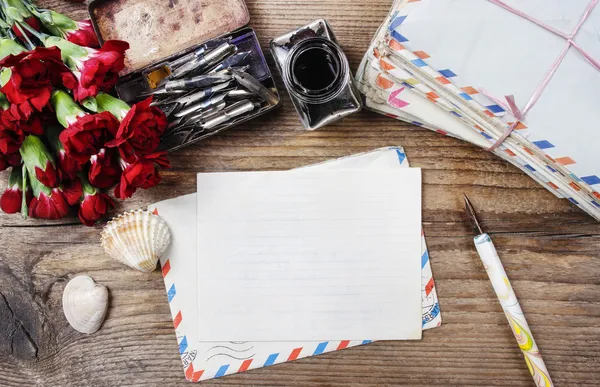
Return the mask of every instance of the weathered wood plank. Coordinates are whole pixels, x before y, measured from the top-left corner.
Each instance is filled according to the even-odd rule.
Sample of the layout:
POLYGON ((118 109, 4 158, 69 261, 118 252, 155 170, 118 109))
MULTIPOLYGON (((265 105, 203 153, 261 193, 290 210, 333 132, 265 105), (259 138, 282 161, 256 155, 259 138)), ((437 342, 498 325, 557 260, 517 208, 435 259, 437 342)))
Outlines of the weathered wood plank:
MULTIPOLYGON (((490 385, 531 386, 530 377, 471 242, 471 235, 462 211, 462 193, 467 193, 479 211, 485 228, 492 234, 556 385, 595 386, 600 375, 600 225, 570 204, 555 197, 512 166, 490 154, 464 143, 365 111, 317 132, 303 132, 288 97, 284 94, 284 105, 278 112, 172 154, 173 169, 165 173, 163 184, 119 205, 114 213, 195 191, 195 172, 211 171, 288 169, 389 145, 404 145, 413 166, 423 167, 423 219, 444 320, 443 327, 427 332, 420 342, 381 342, 211 381, 207 385, 253 386, 295 386, 490 385)), ((143 274, 130 270, 106 256, 99 245, 100 226, 86 229, 73 217, 54 222, 27 220, 0 214, 0 386, 42 385, 46 386, 185 385, 163 284, 159 273, 143 274), (111 289, 110 311, 101 330, 90 337, 71 330, 61 311, 61 295, 67 280, 78 274, 88 274, 111 289)), ((355 69, 375 30, 388 12, 389 1, 344 2, 340 0, 248 0, 253 26, 266 50, 270 38, 321 16, 329 20, 355 69)), ((60 0, 46 0, 42 4, 80 19, 86 17, 85 7, 60 0)))

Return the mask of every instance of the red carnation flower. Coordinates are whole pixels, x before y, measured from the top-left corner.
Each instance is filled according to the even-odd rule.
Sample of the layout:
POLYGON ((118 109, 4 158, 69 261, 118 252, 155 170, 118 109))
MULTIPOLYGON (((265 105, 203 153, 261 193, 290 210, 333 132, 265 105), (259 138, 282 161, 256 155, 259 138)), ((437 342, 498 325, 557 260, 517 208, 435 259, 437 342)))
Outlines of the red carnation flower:
POLYGON ((92 155, 98 154, 108 140, 113 137, 118 128, 118 122, 114 116, 108 112, 103 112, 96 114, 86 114, 77 118, 77 120, 69 125, 66 129, 62 131, 59 137, 67 154, 80 163, 86 163, 92 155))
MULTIPOLYGON (((10 214, 16 213, 20 211, 22 206, 23 185, 22 168, 19 166, 13 168, 10 174, 8 182, 8 187, 4 192, 0 198, 0 209, 4 212, 10 214)), ((27 190, 27 196, 26 200, 28 203, 31 199, 31 192, 27 190)))
POLYGON ((165 168, 171 168, 165 152, 157 152, 142 157, 138 157, 135 162, 130 164, 123 160, 121 162, 123 167, 123 171, 120 182, 115 188, 114 193, 117 198, 124 199, 131 197, 138 187, 146 189, 156 186, 161 180, 156 165, 165 168))
POLYGON ((100 46, 90 20, 86 20, 77 22, 63 14, 50 10, 45 13, 47 17, 42 19, 41 21, 46 29, 50 31, 51 35, 63 38, 79 46, 96 48, 100 46), (51 20, 47 20, 49 15, 51 20))
POLYGON ((69 205, 73 206, 79 203, 80 200, 83 193, 83 189, 81 181, 79 179, 75 179, 68 182, 64 184, 62 191, 66 201, 69 205))
POLYGON ((20 165, 22 161, 20 153, 4 154, 4 153, 0 151, 0 171, 3 171, 12 166, 16 166, 20 165))
POLYGON ((59 170, 59 175, 61 176, 61 180, 64 179, 72 180, 76 179, 78 172, 83 168, 83 164, 79 163, 76 159, 68 155, 64 149, 58 151, 57 163, 59 170))
POLYGON ((44 134, 44 129, 42 123, 43 120, 47 120, 48 116, 48 112, 44 111, 45 114, 32 116, 31 113, 22 111, 19 105, 12 104, 9 108, 1 113, 0 118, 1 123, 0 127, 18 128, 27 134, 32 134, 40 136, 44 134))
POLYGON ((104 43, 100 49, 89 48, 80 46, 58 37, 48 37, 45 42, 46 46, 56 46, 60 48, 63 57, 68 64, 78 80, 78 84, 74 91, 74 96, 77 101, 81 101, 88 97, 94 97, 101 91, 110 91, 114 86, 118 79, 118 73, 125 67, 124 60, 125 51, 130 47, 127 42, 116 40, 110 40, 104 43))
POLYGON ((83 164, 79 162, 67 154, 59 138, 62 128, 58 125, 48 125, 46 128, 46 136, 53 152, 56 156, 56 162, 59 174, 60 180, 73 180, 77 179, 77 173, 82 170, 83 164))
POLYGON ((88 226, 92 226, 105 215, 108 210, 114 208, 114 201, 107 195, 98 191, 92 194, 84 193, 84 198, 80 205, 78 216, 82 223, 88 226))
POLYGON ((114 208, 114 202, 110 197, 99 190, 90 185, 90 182, 85 177, 81 177, 81 182, 83 189, 83 197, 80 204, 78 215, 82 223, 88 226, 92 226, 105 215, 108 210, 114 208))
POLYGON ((35 110, 40 111, 47 106, 51 96, 53 86, 63 86, 73 90, 77 83, 76 78, 62 62, 60 50, 55 47, 47 48, 37 47, 33 50, 15 55, 10 55, 0 61, 0 67, 11 67, 11 76, 9 80, 0 90, 10 102, 19 106, 19 111, 28 117, 35 110))
POLYGON ((0 112, 0 151, 6 154, 17 152, 21 146, 26 134, 42 135, 44 132, 40 117, 36 115, 28 118, 19 111, 17 105, 11 105, 10 109, 0 112))
POLYGON ((134 153, 138 155, 148 154, 154 152, 160 144, 160 139, 168 125, 167 119, 163 111, 154 106, 149 105, 153 102, 151 97, 132 106, 120 123, 119 129, 114 139, 106 144, 109 147, 118 147, 121 153, 121 157, 129 162, 135 161, 134 153))
POLYGON ((97 188, 109 188, 118 182, 122 172, 120 167, 116 160, 115 155, 109 150, 101 149, 99 153, 90 158, 91 163, 88 175, 88 178, 91 185, 97 188))
POLYGON ((18 127, 14 128, 8 128, 0 126, 0 151, 5 154, 11 154, 19 151, 20 147, 24 140, 25 136, 24 132, 18 127))
POLYGON ((36 166, 34 167, 36 178, 43 184, 48 187, 57 187, 60 181, 58 172, 53 163, 48 159, 44 168, 36 166))
POLYGON ((0 209, 4 212, 8 214, 13 214, 19 212, 21 208, 22 202, 22 190, 18 187, 14 187, 12 188, 7 188, 4 192, 0 198, 0 209))
POLYGON ((115 40, 106 41, 100 50, 90 49, 90 54, 87 60, 82 61, 77 68, 79 72, 78 77, 79 83, 74 92, 76 99, 80 101, 90 96, 95 96, 101 91, 108 92, 114 87, 118 80, 118 74, 124 67, 124 55, 129 46, 127 42, 115 40))
POLYGON ((29 216, 34 218, 51 219, 59 219, 67 215, 69 211, 69 205, 62 191, 58 188, 54 188, 47 194, 44 190, 40 191, 38 196, 33 197, 29 205, 29 216))
POLYGON ((98 39, 92 25, 91 21, 88 18, 87 20, 76 22, 77 29, 68 31, 67 30, 65 34, 65 38, 69 41, 80 46, 83 46, 92 48, 96 48, 100 47, 98 39))
POLYGON ((20 151, 22 158, 31 178, 35 175, 35 178, 47 187, 53 188, 58 186, 60 182, 58 171, 56 168, 52 154, 48 150, 40 138, 34 135, 30 135, 25 138, 22 144, 20 151))

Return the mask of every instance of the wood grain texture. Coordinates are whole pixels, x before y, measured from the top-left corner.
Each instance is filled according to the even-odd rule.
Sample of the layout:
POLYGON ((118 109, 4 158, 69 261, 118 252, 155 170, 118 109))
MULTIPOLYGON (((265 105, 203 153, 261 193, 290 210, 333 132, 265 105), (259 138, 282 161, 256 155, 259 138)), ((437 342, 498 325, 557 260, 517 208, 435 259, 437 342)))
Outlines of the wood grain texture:
MULTIPOLYGON (((205 385, 252 386, 395 386, 399 385, 442 386, 531 386, 530 376, 474 248, 462 207, 462 193, 468 193, 492 237, 557 386, 598 386, 600 375, 600 225, 566 201, 557 199, 511 165, 482 150, 452 139, 365 111, 317 132, 304 132, 285 92, 283 108, 270 115, 172 154, 173 169, 164 173, 164 182, 155 189, 137 193, 133 199, 120 204, 115 213, 195 191, 195 173, 203 171, 264 170, 288 169, 389 145, 404 145, 411 164, 423 168, 423 220, 444 321, 442 327, 426 332, 419 342, 380 342, 210 381, 205 385)), ((99 244, 100 227, 86 228, 73 217, 54 222, 27 220, 1 214, 0 225, 0 386, 113 386, 120 385, 167 386, 188 385, 184 378, 161 273, 141 274, 105 256, 99 244), (67 280, 79 274, 87 274, 110 289, 110 310, 100 332, 87 336, 72 330, 61 311, 61 295, 67 280)), ((354 70, 391 3, 385 0, 344 1, 340 0, 250 0, 251 27, 255 28, 266 51, 269 39, 319 17, 328 18, 354 70)), ((46 0, 41 4, 80 19, 86 17, 86 7, 58 0, 46 0)))

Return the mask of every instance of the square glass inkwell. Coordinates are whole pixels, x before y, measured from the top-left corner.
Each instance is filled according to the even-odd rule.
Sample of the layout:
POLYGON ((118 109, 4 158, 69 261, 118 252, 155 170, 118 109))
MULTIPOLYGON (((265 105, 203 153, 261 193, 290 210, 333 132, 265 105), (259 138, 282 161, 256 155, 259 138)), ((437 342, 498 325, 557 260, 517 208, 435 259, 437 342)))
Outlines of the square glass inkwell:
POLYGON ((328 23, 324 20, 318 20, 274 39, 270 42, 270 48, 289 94, 305 128, 311 130, 316 129, 359 111, 362 107, 362 100, 349 67, 348 61, 337 41, 328 23))

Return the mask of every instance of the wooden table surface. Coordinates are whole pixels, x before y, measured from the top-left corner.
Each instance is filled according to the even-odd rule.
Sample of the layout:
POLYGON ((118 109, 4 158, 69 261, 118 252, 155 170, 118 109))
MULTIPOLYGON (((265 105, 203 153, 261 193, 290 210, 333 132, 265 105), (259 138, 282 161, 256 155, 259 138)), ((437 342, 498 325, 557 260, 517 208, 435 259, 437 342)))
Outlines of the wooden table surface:
MULTIPOLYGON (((258 386, 334 386, 457 385, 531 386, 531 378, 474 248, 472 236, 463 213, 463 192, 469 195, 495 243, 543 354, 547 366, 557 386, 600 386, 600 224, 565 201, 556 198, 511 165, 474 146, 366 111, 317 132, 304 132, 279 78, 277 83, 285 101, 281 110, 171 155, 173 169, 164 173, 163 184, 119 205, 115 213, 195 191, 195 173, 209 171, 262 170, 284 170, 389 145, 403 145, 412 165, 423 168, 423 221, 443 317, 443 326, 425 332, 423 340, 414 342, 379 342, 209 381, 205 385, 258 386)), ((99 243, 100 226, 87 229, 73 217, 54 222, 27 220, 2 214, 0 220, 0 386, 40 385, 47 386, 186 385, 163 283, 159 270, 147 275, 128 268, 105 255, 99 243), (110 308, 102 330, 90 336, 73 331, 62 314, 61 294, 68 279, 84 273, 110 288, 110 308)), ((257 31, 266 52, 269 39, 317 18, 328 18, 352 65, 355 70, 374 33, 388 12, 390 0, 364 0, 358 3, 340 0, 248 0, 252 26, 257 31)), ((42 4, 80 19, 86 17, 85 7, 60 0, 46 0, 42 4)), ((3 172, 2 185, 8 177, 3 172)))

